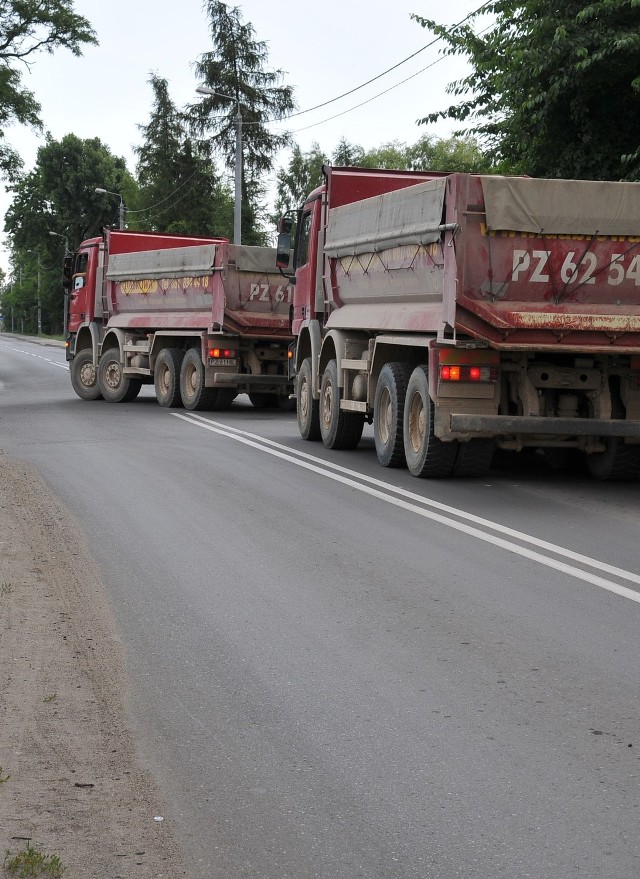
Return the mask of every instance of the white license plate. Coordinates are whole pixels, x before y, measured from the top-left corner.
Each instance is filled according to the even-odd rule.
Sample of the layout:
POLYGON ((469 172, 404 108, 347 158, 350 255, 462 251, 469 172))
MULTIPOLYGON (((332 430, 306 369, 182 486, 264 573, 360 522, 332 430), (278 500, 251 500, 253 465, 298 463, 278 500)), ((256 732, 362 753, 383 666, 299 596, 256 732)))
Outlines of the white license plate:
POLYGON ((234 367, 237 365, 236 360, 232 359, 218 358, 208 358, 208 365, 211 367, 219 366, 222 367, 234 367))

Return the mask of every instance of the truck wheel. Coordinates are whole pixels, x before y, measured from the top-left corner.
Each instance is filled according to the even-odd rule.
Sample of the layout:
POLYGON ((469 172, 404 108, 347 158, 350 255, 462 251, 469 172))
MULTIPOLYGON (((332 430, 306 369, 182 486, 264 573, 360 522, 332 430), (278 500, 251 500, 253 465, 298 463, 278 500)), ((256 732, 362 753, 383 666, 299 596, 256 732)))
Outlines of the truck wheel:
POLYGON ((172 348, 164 348, 157 356, 154 373, 154 384, 157 400, 160 406, 168 408, 175 408, 181 406, 180 383, 180 370, 185 351, 172 348))
POLYGON ((199 350, 195 348, 191 348, 185 353, 180 370, 180 394, 184 408, 191 411, 209 410, 214 408, 217 401, 218 392, 216 388, 205 388, 205 368, 199 350))
POLYGON ((427 366, 418 366, 413 371, 408 383, 405 401, 403 425, 404 435, 404 447, 407 466, 412 475, 422 478, 442 478, 451 476, 459 445, 455 442, 444 443, 435 436, 433 430, 433 418, 434 410, 433 403, 429 395, 427 371, 427 366))
POLYGON ((410 367, 406 364, 394 362, 386 364, 382 369, 377 383, 374 401, 374 417, 373 421, 375 446, 379 463, 385 467, 401 467, 406 465, 404 449, 403 432, 404 407, 407 385, 410 375, 410 367))
POLYGON ((610 437, 605 440, 606 448, 604 452, 586 455, 587 469, 593 478, 603 481, 631 481, 640 477, 640 446, 625 444, 621 437, 610 437))
POLYGON ((467 442, 460 442, 454 443, 458 448, 453 468, 452 475, 459 478, 480 477, 486 474, 490 467, 495 448, 494 442, 490 439, 474 439, 467 442))
POLYGON ((139 379, 123 375, 123 366, 120 359, 120 353, 118 348, 111 348, 101 354, 98 367, 98 385, 101 393, 105 400, 112 403, 128 402, 136 398, 141 388, 143 382, 139 379))
POLYGON ((296 381, 296 403, 297 419, 300 435, 304 440, 316 441, 321 439, 319 411, 319 401, 314 399, 312 395, 312 373, 311 358, 306 357, 302 363, 296 381))
POLYGON ((77 395, 84 400, 97 400, 102 398, 97 378, 97 371, 93 364, 93 358, 91 349, 83 349, 76 354, 71 362, 70 369, 70 374, 72 386, 77 395))
POLYGON ((323 442, 326 447, 332 449, 354 449, 358 444, 362 435, 364 424, 363 414, 347 412, 340 410, 340 391, 338 385, 336 360, 332 359, 327 365, 323 374, 320 395, 320 429, 323 442))

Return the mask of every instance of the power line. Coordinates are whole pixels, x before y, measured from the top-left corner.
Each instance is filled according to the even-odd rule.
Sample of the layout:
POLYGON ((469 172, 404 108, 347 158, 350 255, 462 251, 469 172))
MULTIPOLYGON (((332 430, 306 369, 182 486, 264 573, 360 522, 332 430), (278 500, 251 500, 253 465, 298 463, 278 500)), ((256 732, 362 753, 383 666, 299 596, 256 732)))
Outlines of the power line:
MULTIPOLYGON (((397 63, 391 67, 365 82, 336 97, 308 109, 292 114, 278 121, 282 122, 317 110, 336 102, 371 84, 404 64, 435 44, 443 38, 439 35, 423 47, 397 63)), ((492 5, 495 0, 489 0, 481 5, 481 6, 469 13, 461 20, 449 28, 449 32, 463 24, 472 17, 480 13, 486 8, 492 5)), ((434 65, 427 65, 421 72, 434 65)), ((409 77, 405 82, 413 77, 409 77)))

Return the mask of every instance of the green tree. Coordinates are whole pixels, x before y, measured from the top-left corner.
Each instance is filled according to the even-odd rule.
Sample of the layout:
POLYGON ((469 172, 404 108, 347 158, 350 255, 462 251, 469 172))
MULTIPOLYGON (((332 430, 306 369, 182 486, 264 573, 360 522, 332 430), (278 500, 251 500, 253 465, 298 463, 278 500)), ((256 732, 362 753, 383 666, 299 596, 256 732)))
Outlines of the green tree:
POLYGON ((595 179, 640 179, 640 0, 570 0, 552 5, 545 0, 494 0, 485 4, 464 23, 449 29, 427 19, 414 16, 419 23, 439 35, 447 45, 446 54, 466 55, 472 67, 470 75, 450 85, 450 92, 465 99, 438 113, 433 113, 421 120, 428 123, 444 117, 475 126, 474 132, 489 144, 491 156, 506 168, 538 176, 595 179), (489 30, 477 36, 472 29, 479 14, 492 14, 495 19, 489 30))
POLYGON ((135 149, 138 159, 137 172, 140 189, 137 209, 131 212, 139 225, 151 230, 188 234, 231 236, 233 228, 233 200, 228 187, 223 186, 210 159, 202 156, 198 146, 186 132, 184 118, 170 98, 167 81, 154 74, 150 80, 154 95, 154 101, 149 123, 139 127, 143 135, 143 144, 135 149))
POLYGON ((279 169, 277 173, 277 184, 275 206, 275 217, 278 217, 297 208, 311 191, 323 182, 322 167, 328 160, 318 144, 314 143, 309 151, 303 152, 297 144, 293 146, 291 158, 287 167, 279 169))
POLYGON ((343 137, 339 142, 332 155, 333 164, 344 167, 355 166, 361 166, 365 153, 363 147, 349 142, 343 137))
POLYGON ((134 200, 137 184, 127 170, 124 159, 115 157, 99 139, 82 140, 69 133, 59 143, 47 135, 47 143, 39 148, 34 168, 10 188, 14 198, 5 215, 5 229, 10 235, 16 305, 34 300, 38 260, 40 264, 40 286, 43 328, 59 333, 62 326, 62 292, 60 281, 64 237, 73 251, 84 239, 98 235, 103 224, 118 225, 119 199, 94 192, 98 186, 122 194, 126 204, 134 200))
POLYGON ((235 168, 236 118, 238 111, 242 119, 242 242, 262 244, 264 236, 258 229, 262 211, 261 202, 265 195, 264 176, 272 171, 275 154, 289 142, 289 134, 273 132, 268 123, 283 117, 295 108, 291 87, 281 85, 284 75, 281 70, 267 70, 268 52, 266 44, 255 39, 253 25, 242 21, 240 8, 228 6, 218 0, 206 0, 205 4, 213 47, 212 51, 202 54, 194 65, 198 78, 217 94, 203 96, 202 100, 188 108, 188 116, 196 134, 201 137, 212 133, 211 145, 214 151, 222 156, 228 169, 235 168))
POLYGON ((28 125, 39 132, 43 127, 39 117, 40 106, 32 92, 24 87, 21 70, 15 65, 21 65, 28 71, 38 53, 52 53, 60 48, 66 48, 76 55, 81 55, 82 44, 97 44, 95 33, 86 19, 74 13, 72 0, 3 0, 0 4, 0 174, 11 180, 15 179, 22 162, 15 150, 6 141, 4 132, 10 124, 28 125))

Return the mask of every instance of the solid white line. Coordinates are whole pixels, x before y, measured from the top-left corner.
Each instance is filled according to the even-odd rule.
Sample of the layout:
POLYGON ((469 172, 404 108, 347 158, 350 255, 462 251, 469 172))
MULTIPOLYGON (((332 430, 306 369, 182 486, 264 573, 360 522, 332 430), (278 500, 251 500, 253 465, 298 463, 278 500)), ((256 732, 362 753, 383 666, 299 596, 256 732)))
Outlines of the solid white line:
POLYGON ((416 500, 425 505, 445 510, 450 514, 473 521, 487 528, 500 531, 523 541, 539 546, 583 564, 615 575, 633 582, 640 582, 638 575, 616 568, 530 536, 513 530, 465 512, 402 490, 383 482, 326 462, 304 453, 296 453, 287 447, 255 435, 207 419, 194 413, 187 414, 171 413, 178 418, 266 453, 345 485, 412 513, 439 523, 538 563, 594 585, 640 604, 640 593, 609 580, 494 535, 490 534, 412 502, 388 494, 389 490, 416 500), (384 491, 378 489, 373 485, 383 487, 384 491))

